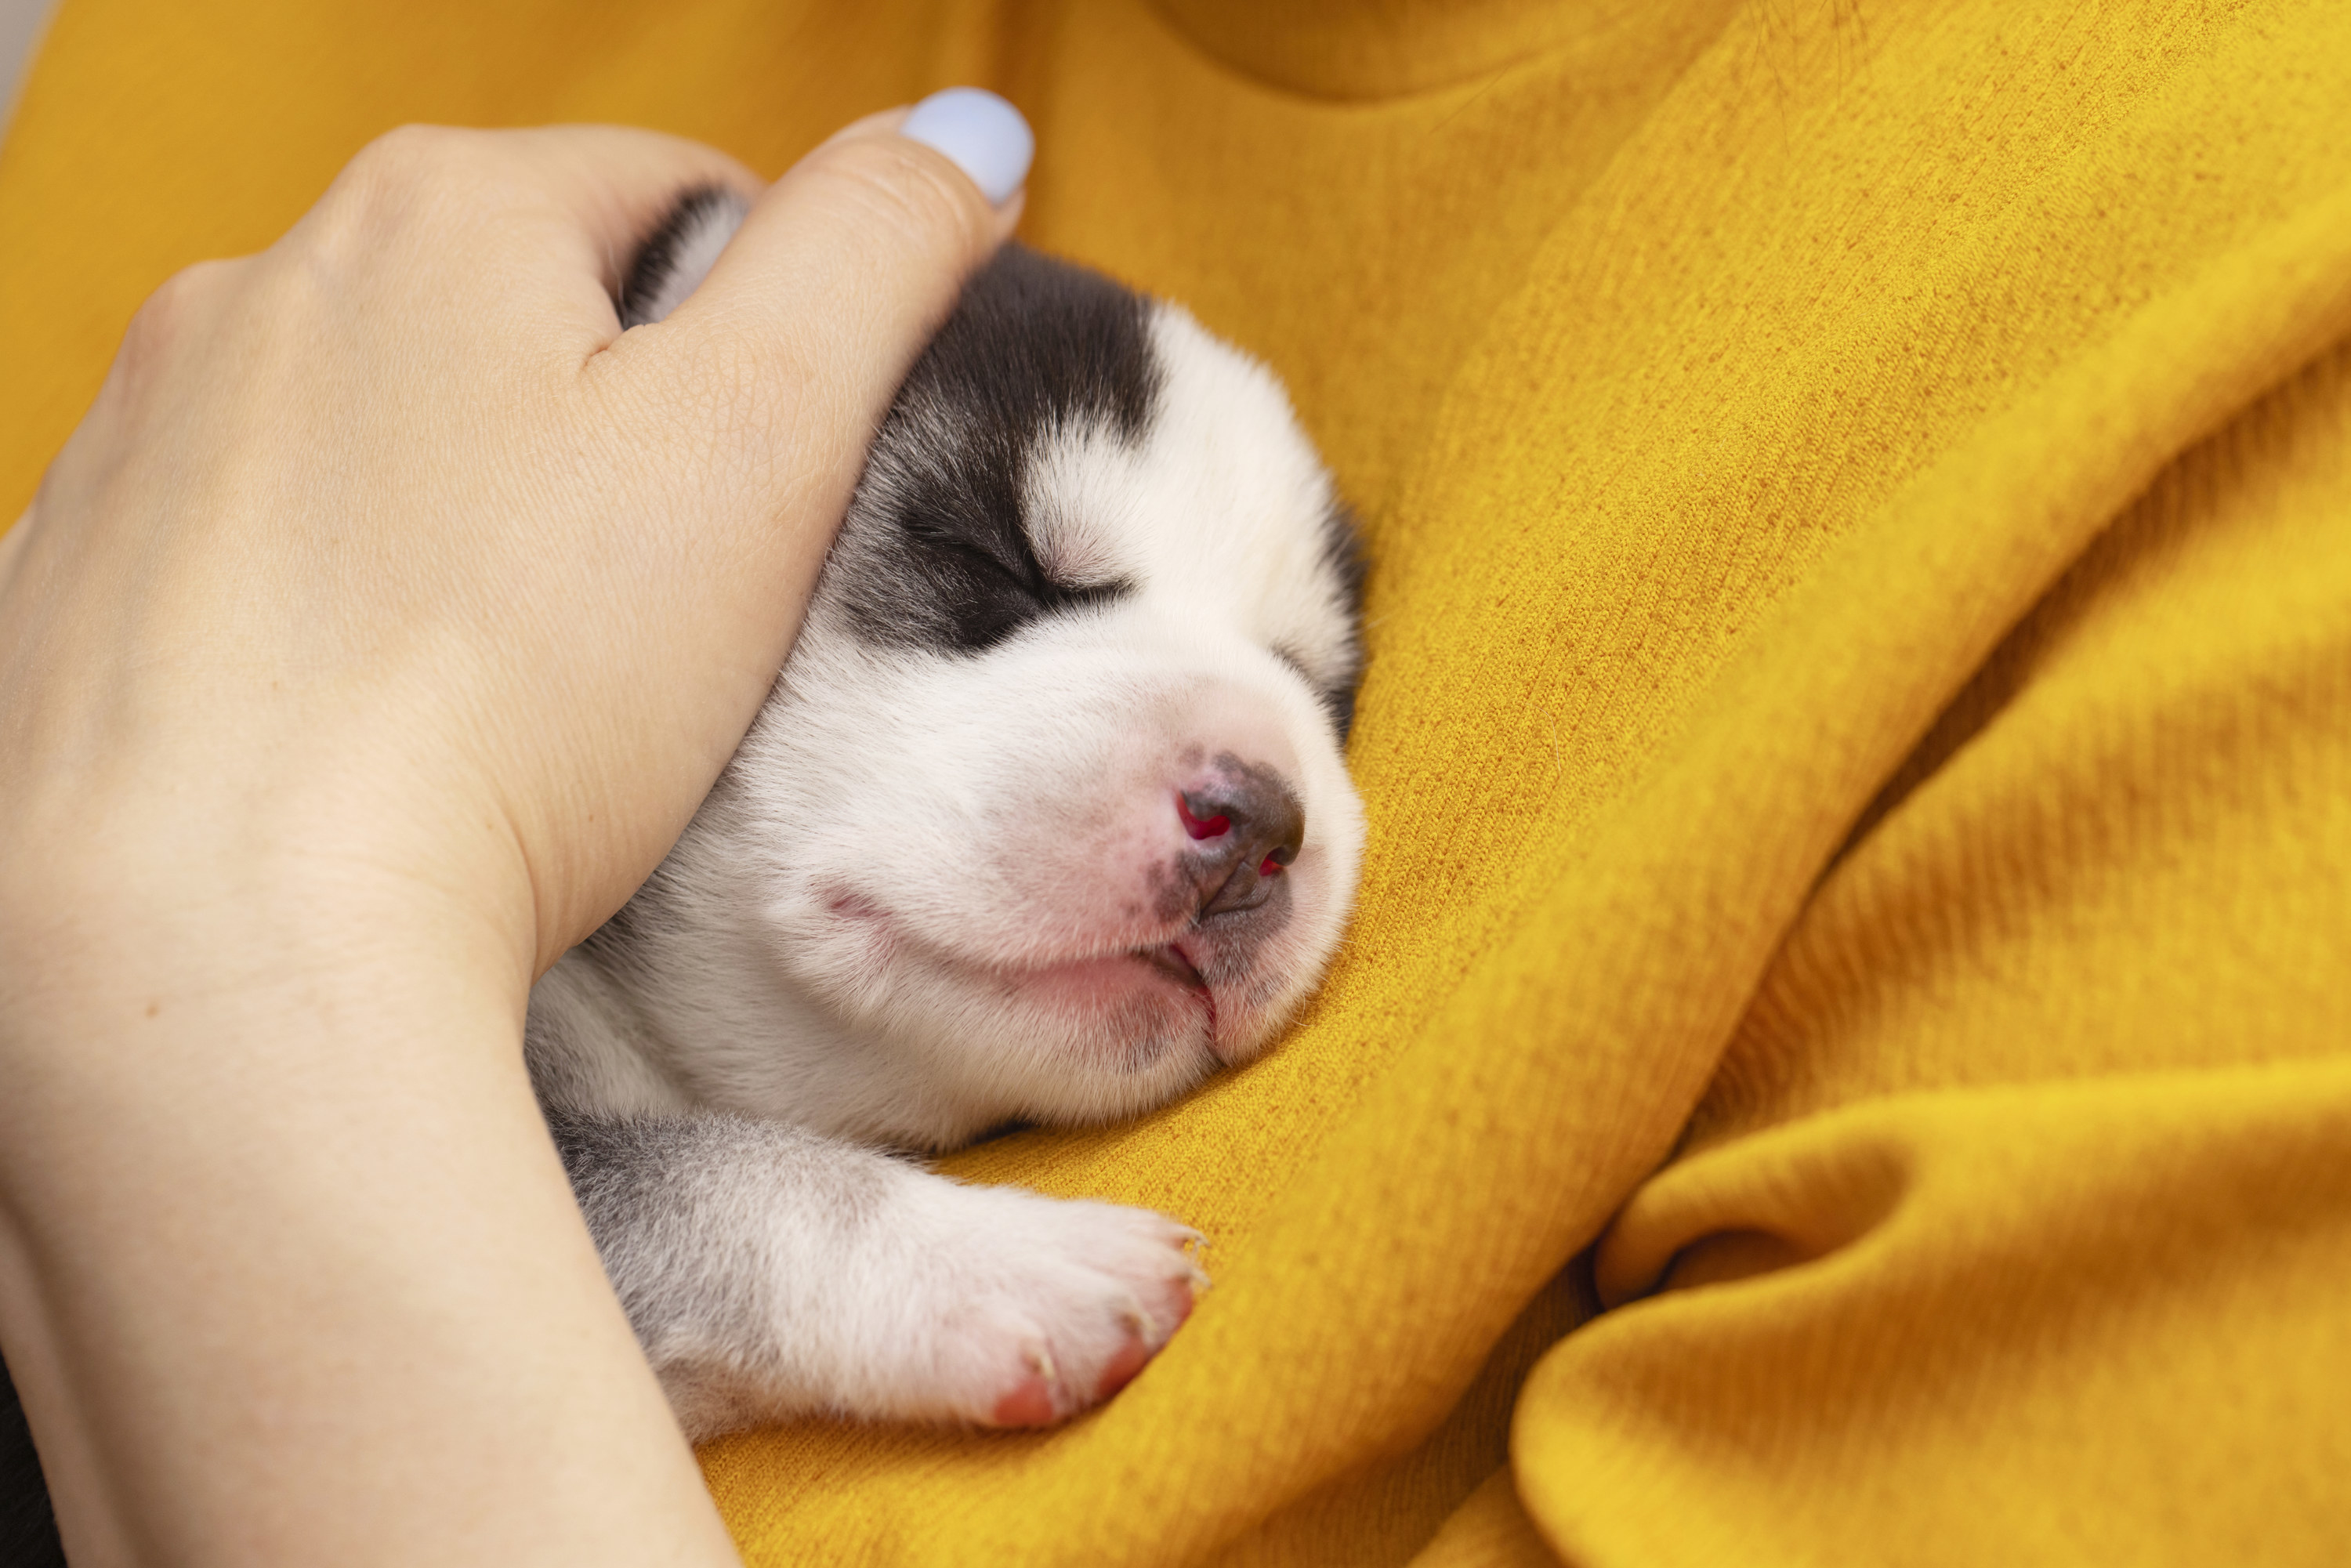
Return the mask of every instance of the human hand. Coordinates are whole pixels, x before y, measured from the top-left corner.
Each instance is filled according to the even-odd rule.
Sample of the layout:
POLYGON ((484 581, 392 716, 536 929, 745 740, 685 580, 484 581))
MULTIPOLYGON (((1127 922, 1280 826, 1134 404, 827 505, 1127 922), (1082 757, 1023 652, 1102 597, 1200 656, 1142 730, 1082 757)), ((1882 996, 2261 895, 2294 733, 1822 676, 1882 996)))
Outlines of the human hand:
POLYGON ((0 1322, 77 1560, 688 1561, 725 1547, 537 1126, 517 1046, 530 979, 620 904, 658 861, 725 764, 779 666, 873 429, 909 362, 1013 218, 937 152, 895 134, 895 113, 852 126, 768 189, 705 287, 664 324, 619 333, 612 268, 684 187, 759 182, 709 148, 619 129, 397 132, 367 149, 286 238, 259 256, 190 268, 142 308, 95 404, 0 552, 0 1322))
POLYGON ((534 973, 593 927, 652 870, 714 780, 771 684, 875 423, 966 272, 1009 231, 1012 211, 993 209, 944 157, 890 133, 884 116, 845 131, 761 200, 708 284, 671 321, 621 336, 611 302, 613 267, 688 185, 760 186, 731 159, 686 142, 605 127, 492 133, 409 128, 370 146, 288 235, 262 255, 188 268, 141 309, 94 408, 52 466, 0 580, 0 675, 11 695, 0 751, 0 830, 20 852, 80 854, 93 800, 142 816, 136 835, 213 841, 244 859, 298 857, 460 889, 534 973))

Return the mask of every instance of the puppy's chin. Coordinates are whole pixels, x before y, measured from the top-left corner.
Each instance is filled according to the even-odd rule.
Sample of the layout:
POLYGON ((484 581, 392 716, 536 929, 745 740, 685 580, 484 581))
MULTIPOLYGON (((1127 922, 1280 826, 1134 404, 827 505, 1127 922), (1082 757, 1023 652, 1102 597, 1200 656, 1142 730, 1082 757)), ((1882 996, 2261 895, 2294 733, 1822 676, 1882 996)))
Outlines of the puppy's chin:
POLYGON ((1048 1125, 1080 1126, 1125 1119, 1156 1108, 1192 1088, 1221 1065, 1206 993, 1177 982, 1132 955, 1086 960, 962 987, 961 1026, 937 1040, 930 1067, 960 1102, 997 1101, 995 1120, 1008 1116, 1048 1125))
POLYGON ((1078 958, 1005 976, 1018 1010, 1051 1021, 1075 1039, 1099 1042, 1099 1049, 1081 1048, 1082 1053, 1116 1071, 1123 1066, 1138 1066, 1183 1044, 1203 1049, 1221 1060, 1217 1039, 1217 1009, 1212 991, 1176 943, 1150 949, 1078 958))

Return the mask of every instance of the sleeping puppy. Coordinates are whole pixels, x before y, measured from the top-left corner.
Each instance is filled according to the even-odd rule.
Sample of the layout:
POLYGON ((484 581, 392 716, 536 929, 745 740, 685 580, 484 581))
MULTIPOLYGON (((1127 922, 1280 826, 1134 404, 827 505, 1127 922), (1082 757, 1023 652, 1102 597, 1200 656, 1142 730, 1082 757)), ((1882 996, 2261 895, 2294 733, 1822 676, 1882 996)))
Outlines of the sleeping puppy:
MULTIPOLYGON (((1260 1052, 1324 968, 1349 912, 1364 829, 1341 755, 1359 674, 1359 566, 1350 520, 1273 377, 1175 308, 1012 245, 977 275, 888 413, 794 649, 757 722, 689 830, 634 899, 538 983, 526 1031, 532 1077, 610 1276, 687 1433, 695 1437, 800 1413, 1001 1426, 1046 1425, 1108 1396, 1168 1340, 1202 1282, 1186 1227, 1154 1212, 951 1182, 903 1156, 955 1146, 1008 1122, 1079 1125, 1135 1115, 1260 1052)), ((738 202, 709 192, 689 196, 643 251, 621 300, 625 325, 656 322, 693 290, 742 217, 738 202)))

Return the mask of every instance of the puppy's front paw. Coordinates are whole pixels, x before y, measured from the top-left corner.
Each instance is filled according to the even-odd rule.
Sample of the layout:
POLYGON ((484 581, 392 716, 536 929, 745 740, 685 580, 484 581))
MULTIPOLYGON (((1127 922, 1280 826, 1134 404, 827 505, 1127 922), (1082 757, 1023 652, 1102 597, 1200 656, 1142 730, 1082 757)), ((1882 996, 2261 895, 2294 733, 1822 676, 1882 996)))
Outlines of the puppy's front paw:
POLYGON ((943 1180, 922 1197, 914 1306, 916 1343, 903 1365, 893 1414, 1000 1427, 1039 1427, 1060 1421, 1108 1397, 1134 1377, 1183 1322, 1207 1280, 1190 1253, 1198 1234, 1155 1212, 1100 1203, 1055 1200, 1016 1189, 954 1186, 943 1180))

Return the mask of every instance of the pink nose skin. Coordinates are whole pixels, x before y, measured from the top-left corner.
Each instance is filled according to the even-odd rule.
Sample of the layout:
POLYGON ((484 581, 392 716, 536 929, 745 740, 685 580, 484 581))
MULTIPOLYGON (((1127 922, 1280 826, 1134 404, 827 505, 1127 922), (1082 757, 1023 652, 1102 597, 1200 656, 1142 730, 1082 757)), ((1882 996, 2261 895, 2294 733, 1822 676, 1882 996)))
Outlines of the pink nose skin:
POLYGON ((1214 777, 1175 794, 1176 816, 1196 848, 1187 861, 1201 898, 1196 916, 1204 922, 1218 915, 1241 914, 1261 907, 1272 895, 1275 882, 1301 850, 1304 828, 1303 811, 1294 794, 1273 769, 1227 755, 1217 758, 1214 777))
POLYGON ((1229 827, 1229 818, 1226 815, 1218 814, 1203 821, 1193 813, 1187 798, 1180 790, 1176 797, 1177 812, 1190 837, 1196 841, 1217 837, 1227 832, 1229 827))

